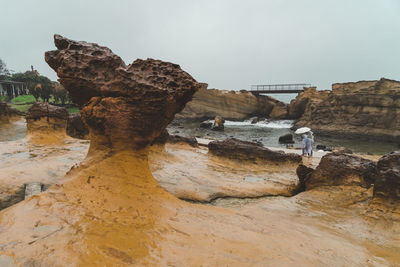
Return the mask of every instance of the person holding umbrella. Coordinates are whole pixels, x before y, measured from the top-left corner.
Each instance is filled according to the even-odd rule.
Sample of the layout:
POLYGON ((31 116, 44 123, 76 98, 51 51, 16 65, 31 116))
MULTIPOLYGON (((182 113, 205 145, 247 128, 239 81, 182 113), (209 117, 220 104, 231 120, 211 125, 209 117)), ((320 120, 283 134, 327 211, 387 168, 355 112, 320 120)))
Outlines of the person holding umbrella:
POLYGON ((306 127, 304 127, 297 129, 295 132, 295 134, 303 134, 302 145, 302 155, 311 157, 313 153, 312 148, 313 140, 314 142, 313 134, 310 128, 306 127), (310 136, 312 137, 307 137, 309 136, 305 133, 310 133, 310 136))
POLYGON ((312 149, 312 145, 313 141, 312 138, 308 137, 305 133, 303 136, 302 145, 302 154, 303 156, 307 156, 311 157, 313 153, 312 149))

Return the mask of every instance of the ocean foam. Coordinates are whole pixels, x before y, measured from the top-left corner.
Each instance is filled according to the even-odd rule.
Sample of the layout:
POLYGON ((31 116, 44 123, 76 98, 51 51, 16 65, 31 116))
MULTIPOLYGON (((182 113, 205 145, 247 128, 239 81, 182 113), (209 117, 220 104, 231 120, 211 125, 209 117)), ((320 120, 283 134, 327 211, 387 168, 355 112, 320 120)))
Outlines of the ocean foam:
MULTIPOLYGON (((294 122, 293 120, 265 120, 252 124, 251 121, 253 120, 249 119, 251 120, 239 121, 232 121, 226 120, 224 125, 227 127, 232 126, 244 126, 255 127, 272 128, 276 128, 281 129, 290 128, 293 126, 294 122)), ((214 122, 214 120, 209 120, 206 122, 214 122)))

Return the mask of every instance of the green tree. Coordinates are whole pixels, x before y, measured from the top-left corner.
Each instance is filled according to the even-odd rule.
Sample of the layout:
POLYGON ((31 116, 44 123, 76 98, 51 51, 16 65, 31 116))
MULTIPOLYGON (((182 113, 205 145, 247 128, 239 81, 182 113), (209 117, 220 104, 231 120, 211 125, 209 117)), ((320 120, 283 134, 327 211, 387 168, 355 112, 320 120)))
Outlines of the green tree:
POLYGON ((7 78, 10 74, 10 72, 7 67, 5 62, 1 59, 0 60, 0 80, 2 80, 7 79, 7 78))
POLYGON ((56 103, 62 102, 61 103, 62 105, 66 105, 65 104, 68 99, 68 91, 60 84, 56 82, 54 83, 53 84, 54 88, 53 91, 53 95, 56 103))

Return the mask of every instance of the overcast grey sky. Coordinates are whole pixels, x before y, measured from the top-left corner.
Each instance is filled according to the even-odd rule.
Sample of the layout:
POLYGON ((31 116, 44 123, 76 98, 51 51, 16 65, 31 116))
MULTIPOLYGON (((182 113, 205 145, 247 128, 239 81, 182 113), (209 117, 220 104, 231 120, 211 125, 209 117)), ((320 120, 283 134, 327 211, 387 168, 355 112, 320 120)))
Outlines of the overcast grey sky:
POLYGON ((53 34, 58 33, 71 39, 95 42, 109 47, 128 64, 137 58, 154 58, 177 63, 199 81, 208 83, 210 87, 235 90, 248 89, 251 84, 292 83, 309 83, 317 85, 319 89, 328 89, 332 83, 337 82, 378 79, 382 77, 400 80, 400 0, 239 0, 171 0, 150 0, 142 1, 115 0, 111 1, 101 0, 39 0, 1 0, 0 27, 0 56, 11 70, 22 71, 29 69, 31 64, 42 74, 56 80, 56 73, 44 62, 44 51, 55 49, 53 42, 53 34))

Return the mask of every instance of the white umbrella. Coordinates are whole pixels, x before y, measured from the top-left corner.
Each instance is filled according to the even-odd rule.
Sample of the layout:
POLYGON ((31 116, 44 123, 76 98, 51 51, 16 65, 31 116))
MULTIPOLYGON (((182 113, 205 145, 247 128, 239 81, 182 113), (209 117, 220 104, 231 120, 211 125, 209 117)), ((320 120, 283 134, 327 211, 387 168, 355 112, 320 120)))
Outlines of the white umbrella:
POLYGON ((295 132, 295 134, 303 134, 311 131, 311 129, 307 127, 300 127, 302 128, 298 128, 295 132))

